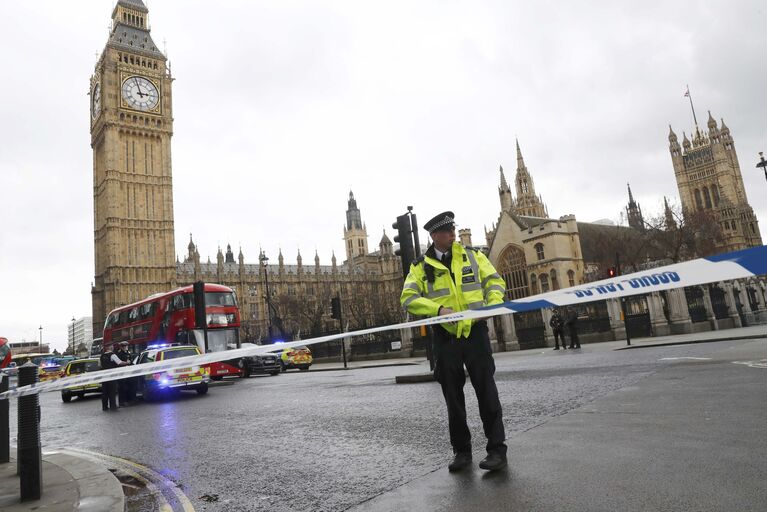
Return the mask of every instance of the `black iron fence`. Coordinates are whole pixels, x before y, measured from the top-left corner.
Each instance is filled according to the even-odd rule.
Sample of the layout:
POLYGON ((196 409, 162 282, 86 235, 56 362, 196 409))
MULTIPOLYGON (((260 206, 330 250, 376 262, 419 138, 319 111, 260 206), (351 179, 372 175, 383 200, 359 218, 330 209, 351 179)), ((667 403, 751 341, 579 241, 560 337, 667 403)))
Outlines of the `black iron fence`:
POLYGON ((725 291, 717 285, 709 285, 709 289, 713 311, 716 319, 720 320, 723 319, 727 319, 729 315, 728 307, 726 302, 725 291))
POLYGON ((689 314, 693 323, 703 322, 707 320, 708 316, 705 305, 704 296, 704 292, 702 288, 698 286, 692 286, 684 289, 689 314))
POLYGON ((545 346, 545 330, 541 310, 533 311, 515 314, 513 318, 518 341, 521 349, 540 348, 545 346))

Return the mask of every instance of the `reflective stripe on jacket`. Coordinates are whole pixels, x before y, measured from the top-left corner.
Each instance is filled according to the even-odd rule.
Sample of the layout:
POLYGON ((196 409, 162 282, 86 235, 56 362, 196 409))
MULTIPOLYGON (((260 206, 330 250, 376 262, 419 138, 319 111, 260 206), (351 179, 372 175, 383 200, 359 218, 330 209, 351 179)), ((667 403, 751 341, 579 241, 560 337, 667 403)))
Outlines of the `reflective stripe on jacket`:
MULTIPOLYGON (((464 248, 459 242, 454 242, 451 251, 451 269, 454 279, 448 270, 440 261, 428 254, 434 254, 432 248, 423 258, 412 265, 406 278, 400 300, 402 307, 413 314, 423 316, 437 316, 441 307, 448 307, 457 312, 504 302, 505 283, 485 255, 480 251, 470 248, 464 248), (433 267, 434 275, 434 283, 427 280, 426 265, 433 267)), ((439 324, 456 337, 469 337, 473 320, 462 321, 439 324)))

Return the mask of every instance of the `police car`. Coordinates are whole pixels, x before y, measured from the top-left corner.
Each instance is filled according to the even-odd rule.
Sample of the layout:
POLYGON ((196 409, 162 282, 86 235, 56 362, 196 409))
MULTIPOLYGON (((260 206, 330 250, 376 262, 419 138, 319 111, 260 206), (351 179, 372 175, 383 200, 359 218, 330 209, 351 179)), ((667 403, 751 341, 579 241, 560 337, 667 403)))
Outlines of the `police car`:
MULTIPOLYGON (((207 393, 210 379, 208 367, 199 365, 191 365, 189 366, 150 374, 138 378, 138 391, 142 393, 145 401, 174 391, 193 390, 202 395, 207 393)), ((196 345, 183 345, 159 344, 150 346, 139 355, 136 364, 142 364, 202 354, 196 345)))
MULTIPOLYGON (((88 372, 96 371, 100 371, 100 363, 98 358, 85 358, 87 359, 72 360, 68 362, 62 371, 62 376, 76 375, 88 372)), ((86 393, 101 393, 101 383, 89 384, 81 386, 71 386, 66 388, 61 391, 62 402, 69 403, 74 395, 82 399, 86 393)))

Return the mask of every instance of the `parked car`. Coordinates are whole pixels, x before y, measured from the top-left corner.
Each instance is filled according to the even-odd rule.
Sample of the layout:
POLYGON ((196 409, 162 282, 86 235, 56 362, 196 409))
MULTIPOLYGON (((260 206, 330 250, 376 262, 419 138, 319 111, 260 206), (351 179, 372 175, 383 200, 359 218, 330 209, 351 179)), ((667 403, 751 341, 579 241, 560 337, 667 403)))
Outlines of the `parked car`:
POLYGON ((280 355, 281 364, 283 372, 292 368, 297 368, 302 371, 307 371, 311 365, 313 361, 311 350, 305 346, 301 346, 299 347, 287 348, 282 351, 280 355))
MULTIPOLYGON (((96 371, 100 370, 100 363, 98 358, 87 358, 83 359, 69 361, 62 372, 62 377, 96 371)), ((82 399, 88 393, 101 393, 101 383, 78 386, 71 386, 61 391, 62 402, 69 403, 74 395, 82 399)))
MULTIPOLYGON (((241 359, 238 365, 242 370, 241 376, 245 378, 255 374, 263 374, 278 375, 282 370, 279 354, 261 354, 245 357, 241 359)), ((242 343, 240 347, 245 348, 254 347, 257 345, 250 343, 242 343)))

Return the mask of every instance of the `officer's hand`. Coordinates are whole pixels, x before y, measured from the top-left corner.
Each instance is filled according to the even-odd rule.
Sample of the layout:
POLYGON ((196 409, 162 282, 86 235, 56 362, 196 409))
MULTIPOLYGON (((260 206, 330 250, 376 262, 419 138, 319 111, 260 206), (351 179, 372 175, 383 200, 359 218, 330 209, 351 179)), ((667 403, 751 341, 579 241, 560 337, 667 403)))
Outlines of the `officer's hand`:
POLYGON ((448 315, 454 313, 454 312, 451 308, 442 306, 443 307, 440 307, 438 314, 440 316, 448 315))

